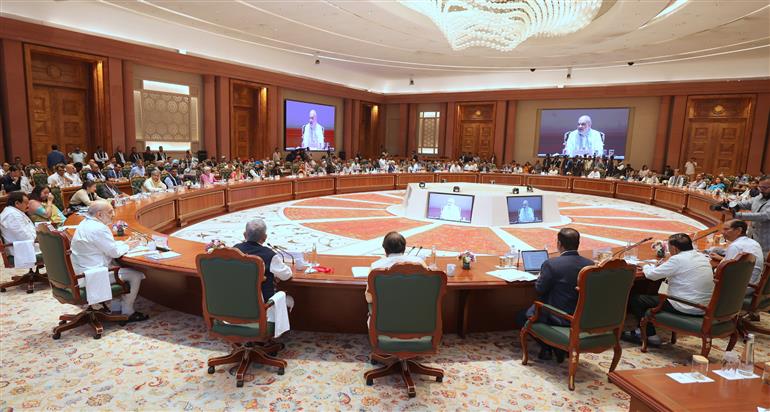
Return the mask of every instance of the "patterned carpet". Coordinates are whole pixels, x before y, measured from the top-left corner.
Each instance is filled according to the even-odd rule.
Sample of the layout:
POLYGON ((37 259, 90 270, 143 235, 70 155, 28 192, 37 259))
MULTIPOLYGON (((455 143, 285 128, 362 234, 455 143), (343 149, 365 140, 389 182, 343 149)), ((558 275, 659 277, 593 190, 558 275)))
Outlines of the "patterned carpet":
MULTIPOLYGON (((52 296, 47 286, 38 285, 35 293, 29 295, 16 287, 0 295, 0 410, 273 410, 344 411, 437 410, 619 411, 628 409, 628 396, 605 379, 612 352, 581 355, 577 377, 577 389, 573 392, 566 390, 567 365, 536 360, 537 344, 530 344, 531 364, 521 366, 521 350, 516 331, 470 335, 466 340, 453 335, 445 336, 438 355, 426 359, 426 364, 443 368, 446 375, 442 383, 417 377, 417 398, 409 399, 397 378, 380 379, 371 387, 366 386, 362 374, 373 367, 367 361, 370 346, 365 335, 324 334, 292 331, 280 339, 288 347, 278 355, 289 362, 284 376, 277 376, 271 368, 252 365, 244 388, 235 388, 234 371, 220 367, 214 375, 207 375, 205 365, 209 357, 224 354, 229 347, 221 341, 209 338, 201 318, 173 311, 139 298, 138 309, 152 315, 149 321, 124 327, 109 323, 101 340, 93 340, 87 327, 65 332, 59 341, 51 340, 50 331, 56 325, 59 313, 73 312, 76 308, 59 304, 52 296)), ((675 346, 667 345, 643 355, 637 347, 623 343, 624 350, 619 369, 667 366, 685 362, 699 350, 699 340, 682 337, 675 346)), ((758 361, 770 360, 770 338, 758 336, 756 357, 758 361)), ((711 361, 720 361, 726 340, 716 340, 711 361)), ((0 279, 6 282, 12 273, 3 269, 0 279)), ((763 314, 763 325, 770 325, 770 315, 763 314)))

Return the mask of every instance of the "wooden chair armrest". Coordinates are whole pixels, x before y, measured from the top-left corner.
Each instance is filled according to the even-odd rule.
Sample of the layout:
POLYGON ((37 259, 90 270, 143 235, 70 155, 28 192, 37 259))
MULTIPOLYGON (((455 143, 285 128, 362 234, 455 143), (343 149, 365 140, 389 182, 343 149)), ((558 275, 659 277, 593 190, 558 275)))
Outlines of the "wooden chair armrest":
POLYGON ((74 277, 77 279, 81 279, 85 278, 85 275, 83 274, 79 274, 74 277))
POLYGON ((572 322, 574 318, 573 316, 557 308, 547 304, 541 303, 543 302, 536 302, 536 306, 539 303, 541 308, 545 309, 554 315, 565 320, 572 322))
MULTIPOLYGON (((690 306, 692 306, 705 311, 707 310, 707 307, 693 302, 688 301, 684 299, 673 296, 665 295, 658 295, 667 299, 675 301, 690 306)), ((665 300, 661 301, 665 303, 665 300)), ((662 304, 658 306, 662 306, 662 304)))

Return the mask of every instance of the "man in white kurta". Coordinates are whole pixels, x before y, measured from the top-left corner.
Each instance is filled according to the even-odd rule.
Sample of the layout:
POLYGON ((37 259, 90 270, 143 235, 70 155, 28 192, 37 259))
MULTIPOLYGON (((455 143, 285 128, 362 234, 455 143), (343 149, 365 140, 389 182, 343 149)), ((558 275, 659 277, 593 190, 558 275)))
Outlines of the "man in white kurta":
POLYGON ((317 123, 317 114, 315 110, 311 110, 309 113, 309 122, 302 126, 302 147, 312 150, 325 150, 326 146, 324 140, 324 127, 317 123))
POLYGON ((457 221, 462 220, 461 211, 459 207, 455 203, 454 198, 449 198, 444 206, 441 211, 440 219, 447 220, 452 220, 457 221))
POLYGON ((569 132, 566 140, 564 146, 563 154, 571 157, 587 155, 592 156, 602 156, 604 152, 604 143, 601 132, 596 130, 592 129, 592 122, 590 116, 584 115, 578 119, 578 126, 576 130, 569 132))
MULTIPOLYGON (((0 231, 2 231, 3 242, 10 245, 14 242, 31 240, 34 241, 36 237, 36 231, 35 226, 26 213, 29 202, 28 196, 22 192, 17 191, 9 193, 7 205, 0 214, 0 231)), ((8 246, 7 251, 10 256, 14 255, 12 246, 8 246)), ((38 246, 35 244, 36 253, 39 253, 38 246)))
POLYGON ((160 179, 160 174, 159 170, 155 169, 151 173, 150 179, 146 179, 143 185, 143 192, 149 192, 149 193, 166 191, 167 187, 160 179))
POLYGON ((528 205, 528 201, 524 200, 518 214, 518 223, 529 223, 535 221, 534 212, 532 208, 528 205))
MULTIPOLYGON (((80 274, 88 270, 100 267, 108 268, 116 265, 115 259, 121 257, 131 249, 127 243, 120 241, 115 241, 110 227, 114 217, 114 210, 110 203, 101 201, 91 203, 86 217, 77 227, 71 243, 71 256, 73 268, 76 273, 80 274)), ((118 277, 130 285, 130 293, 122 295, 122 314, 129 317, 128 322, 144 321, 150 317, 134 310, 134 305, 141 282, 145 277, 143 273, 129 268, 119 268, 118 277)), ((84 287, 84 279, 79 279, 79 286, 84 287)), ((110 272, 110 281, 114 282, 113 272, 110 272)))

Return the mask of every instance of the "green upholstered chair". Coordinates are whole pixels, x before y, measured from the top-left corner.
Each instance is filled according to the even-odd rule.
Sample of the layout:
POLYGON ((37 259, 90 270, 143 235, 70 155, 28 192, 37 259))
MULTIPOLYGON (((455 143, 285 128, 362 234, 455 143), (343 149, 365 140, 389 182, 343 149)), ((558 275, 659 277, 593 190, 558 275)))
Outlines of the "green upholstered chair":
POLYGON ((131 167, 124 167, 121 171, 122 176, 127 179, 130 177, 131 167))
POLYGON ((48 183, 48 175, 45 173, 37 172, 39 173, 34 173, 32 176, 35 186, 40 186, 47 185, 48 183))
POLYGON ((762 312, 770 311, 770 254, 769 252, 764 261, 764 268, 761 276, 756 284, 748 284, 754 289, 753 293, 744 298, 742 309, 743 312, 739 318, 739 330, 744 336, 749 332, 758 332, 766 335, 770 335, 770 329, 763 328, 755 323, 751 322, 752 315, 758 317, 754 320, 759 320, 758 316, 762 312))
POLYGON ((741 253, 734 259, 721 261, 716 270, 714 277, 715 285, 709 305, 705 306, 676 297, 659 294, 659 303, 657 307, 648 310, 640 325, 642 336, 642 353, 647 351, 646 325, 650 322, 657 328, 661 327, 672 331, 671 343, 676 343, 677 333, 698 337, 702 339, 701 355, 707 357, 711 349, 713 338, 731 336, 726 350, 732 350, 738 338, 738 317, 743 305, 747 287, 749 283, 755 260, 753 254, 741 253), (677 314, 662 310, 666 299, 672 300, 704 310, 704 316, 677 314))
POLYGON ((62 189, 59 187, 49 187, 51 193, 54 197, 54 203, 60 211, 65 211, 64 200, 62 194, 62 189))
MULTIPOLYGON (((113 315, 103 303, 101 309, 87 303, 86 287, 78 287, 78 280, 84 278, 85 274, 76 274, 71 263, 70 240, 66 232, 51 231, 47 225, 39 225, 38 230, 38 240, 46 265, 47 272, 53 295, 60 303, 81 306, 85 306, 84 310, 76 314, 66 314, 59 316, 59 326, 54 328, 52 338, 56 340, 60 338, 63 331, 70 330, 82 325, 90 325, 94 331, 93 339, 100 339, 103 332, 102 321, 117 322, 123 325, 129 318, 125 315, 113 315)), ((118 278, 118 267, 110 268, 114 275, 115 281, 111 283, 112 297, 116 298, 130 291, 130 286, 118 278)))
POLYGON ((213 374, 217 365, 239 363, 236 375, 236 387, 243 387, 245 373, 252 362, 278 367, 278 374, 283 376, 287 361, 272 356, 284 347, 281 343, 273 342, 274 324, 267 321, 267 309, 273 305, 273 301, 264 302, 260 287, 264 280, 264 264, 261 258, 244 254, 237 249, 225 248, 216 250, 209 254, 199 254, 196 260, 197 270, 201 280, 202 296, 202 310, 205 322, 211 335, 228 341, 232 346, 232 352, 225 356, 216 357, 208 359, 208 373, 213 374))
POLYGON ((584 267, 579 273, 576 288, 579 294, 574 314, 572 315, 539 301, 535 301, 535 311, 521 330, 520 335, 523 355, 522 364, 526 365, 528 360, 527 335, 531 335, 547 345, 566 351, 569 357, 569 375, 568 386, 570 390, 575 390, 575 376, 579 359, 579 354, 584 352, 597 353, 613 348, 614 354, 609 371, 613 371, 619 362, 622 352, 620 344, 620 336, 625 320, 627 303, 635 275, 635 267, 620 259, 612 259, 598 265, 584 267), (570 322, 570 326, 555 326, 537 321, 542 316, 546 316, 544 311, 570 322))
POLYGON ((132 190, 132 194, 135 194, 142 193, 143 189, 142 188, 146 178, 142 177, 134 177, 130 179, 130 183, 132 190))
POLYGON ((228 168, 222 168, 219 173, 220 175, 220 179, 224 181, 228 180, 232 174, 232 170, 228 168))
MULTIPOLYGON (((30 268, 24 275, 12 276, 10 281, 0 284, 0 292, 6 292, 7 288, 26 285, 27 288, 26 293, 30 294, 34 292, 34 283, 36 282, 49 283, 46 274, 40 274, 40 269, 44 267, 43 261, 39 255, 38 260, 34 268, 30 268)), ((3 243, 1 233, 0 236, 0 253, 3 259, 4 267, 8 269, 15 269, 13 256, 8 253, 8 247, 13 245, 3 243)))
POLYGON ((373 298, 370 311, 369 338, 372 348, 371 360, 373 364, 382 363, 387 365, 378 369, 368 371, 364 375, 367 385, 373 385, 373 379, 393 374, 400 374, 406 383, 408 396, 413 398, 416 394, 414 384, 410 373, 415 373, 434 376, 437 382, 441 382, 444 375, 442 370, 422 365, 414 360, 417 356, 436 354, 442 335, 442 311, 443 299, 446 292, 447 278, 445 272, 428 270, 421 265, 409 264, 397 264, 388 269, 371 270, 368 279, 368 288, 373 298))

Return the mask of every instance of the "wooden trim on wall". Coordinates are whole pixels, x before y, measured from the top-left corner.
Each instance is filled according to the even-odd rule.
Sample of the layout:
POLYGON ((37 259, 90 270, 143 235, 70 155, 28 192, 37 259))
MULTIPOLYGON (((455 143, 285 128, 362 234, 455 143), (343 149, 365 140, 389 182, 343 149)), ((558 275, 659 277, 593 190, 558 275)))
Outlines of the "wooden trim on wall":
MULTIPOLYGON (((124 154, 128 160, 131 147, 135 147, 137 143, 136 134, 135 114, 134 101, 133 63, 123 60, 122 65, 123 112, 124 114, 124 135, 125 141, 124 154)), ((142 152, 144 148, 137 148, 138 153, 142 152)))
MULTIPOLYGON (((655 143, 652 162, 649 166, 652 170, 662 171, 664 167, 668 143, 672 96, 662 96, 660 103, 655 143)), ((676 169, 678 166, 674 166, 676 169)))
POLYGON ((682 153, 683 140, 684 136, 684 130, 687 118, 687 112, 686 114, 688 96, 678 95, 673 98, 671 114, 670 133, 669 132, 667 152, 665 159, 664 164, 669 164, 673 168, 677 168, 683 165, 680 158, 682 153))
POLYGON ((507 106, 507 115, 505 139, 504 156, 499 160, 498 164, 504 164, 510 162, 515 159, 515 149, 516 137, 515 133, 516 125, 516 115, 518 102, 515 100, 509 100, 507 106))
POLYGON ((417 151, 417 140, 418 108, 418 104, 409 104, 408 120, 407 141, 407 150, 404 156, 411 156, 413 151, 417 151))
MULTIPOLYGON (((109 82, 109 104, 108 102, 111 136, 112 136, 110 148, 105 147, 104 150, 111 156, 120 147, 126 153, 125 119, 127 118, 125 114, 124 107, 123 70, 123 63, 121 59, 109 58, 107 71, 109 82)), ((128 93, 132 93, 131 89, 128 93)))
POLYGON ((753 116, 752 115, 753 123, 750 136, 749 151, 747 162, 746 172, 753 175, 759 174, 761 170, 766 173, 770 173, 770 153, 767 152, 770 150, 770 137, 768 137, 768 123, 770 120, 770 93, 757 94, 753 116))
POLYGON ((407 135, 409 127, 409 105, 405 103, 399 104, 399 128, 397 141, 398 143, 398 151, 395 155, 406 156, 407 152, 407 135))
POLYGON ((0 82, 2 82, 2 104, 5 117, 4 124, 6 140, 5 147, 6 161, 12 161, 15 156, 21 157, 23 162, 29 162, 31 157, 31 146, 29 129, 28 110, 25 76, 24 55, 22 43, 14 40, 2 39, 2 55, 0 59, 2 66, 0 73, 0 82))
POLYGON ((456 124, 457 114, 457 105, 455 101, 451 101, 446 104, 447 110, 446 108, 445 137, 444 156, 454 160, 457 156, 455 149, 456 124))
POLYGON ((504 158, 504 143, 506 127, 507 101, 503 100, 495 102, 494 129, 494 135, 493 152, 497 160, 498 161, 504 158))
POLYGON ((214 75, 203 75, 203 135, 201 139, 199 150, 205 150, 208 156, 216 155, 217 130, 216 115, 216 80, 214 75))
MULTIPOLYGON (((217 76, 215 80, 216 92, 216 152, 217 160, 222 156, 230 159, 230 119, 230 86, 228 77, 221 76, 217 76)), ((210 158, 213 153, 209 153, 210 158)))

